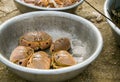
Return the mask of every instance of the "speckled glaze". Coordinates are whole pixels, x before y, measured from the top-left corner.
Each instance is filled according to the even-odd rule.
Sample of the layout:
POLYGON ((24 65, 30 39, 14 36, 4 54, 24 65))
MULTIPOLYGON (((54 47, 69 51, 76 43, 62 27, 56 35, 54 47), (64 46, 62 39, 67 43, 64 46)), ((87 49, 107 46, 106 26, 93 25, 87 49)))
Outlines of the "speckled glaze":
MULTIPOLYGON (((116 40, 118 45, 120 45, 120 30, 116 25, 111 22, 112 21, 107 20, 107 21, 111 27, 113 34, 116 40)), ((104 12, 107 17, 111 19, 110 14, 107 12, 111 10, 110 9, 115 0, 106 0, 104 6, 104 12)), ((116 0, 116 3, 115 8, 120 8, 120 0, 116 0)))
POLYGON ((21 1, 22 0, 14 0, 15 4, 22 13, 33 11, 46 11, 44 10, 49 11, 54 11, 52 10, 59 11, 63 11, 67 12, 74 13, 77 7, 82 4, 84 0, 81 0, 77 3, 73 5, 67 7, 59 8, 45 8, 36 6, 30 5, 21 1))
MULTIPOLYGON (((20 15, 12 18, 3 23, 0 27, 0 61, 11 69, 13 72, 26 79, 35 82, 56 82, 70 79, 76 76, 81 72, 82 72, 84 68, 90 64, 90 63, 96 59, 96 58, 100 53, 102 49, 103 43, 102 37, 98 29, 90 22, 82 17, 67 13, 63 12, 53 11, 35 11, 37 12, 32 12, 20 15), (69 38, 71 42, 72 47, 73 49, 75 45, 83 47, 86 46, 84 50, 84 52, 85 52, 83 56, 84 60, 81 62, 75 65, 59 69, 55 69, 45 70, 28 68, 17 65, 9 61, 9 58, 12 51, 18 44, 19 37, 25 33, 28 32, 32 31, 36 31, 37 30, 44 31, 51 35, 53 37, 53 41, 61 37, 67 37, 69 38), (79 41, 76 45, 76 42, 75 41, 79 41), (72 43, 73 41, 74 43, 74 44, 72 43)), ((81 57, 82 56, 78 53, 77 57, 81 57)))

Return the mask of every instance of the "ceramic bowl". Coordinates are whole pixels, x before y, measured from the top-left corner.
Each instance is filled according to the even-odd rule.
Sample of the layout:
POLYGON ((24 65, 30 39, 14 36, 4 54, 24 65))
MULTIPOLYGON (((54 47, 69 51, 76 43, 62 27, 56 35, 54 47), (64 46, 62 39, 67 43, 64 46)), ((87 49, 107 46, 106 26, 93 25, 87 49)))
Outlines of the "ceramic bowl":
POLYGON ((87 66, 97 58, 101 51, 103 46, 103 42, 102 37, 98 29, 90 22, 82 17, 67 13, 63 12, 53 11, 35 11, 37 12, 32 12, 20 15, 12 18, 8 20, 1 25, 0 26, 0 61, 4 64, 11 70, 15 73, 24 78, 31 81, 36 82, 54 82, 67 80, 72 78, 76 76, 85 69, 86 65, 87 66), (54 40, 61 37, 68 37, 70 40, 72 46, 71 47, 71 52, 73 49, 77 49, 77 55, 73 54, 73 57, 77 58, 77 64, 75 65, 63 68, 57 69, 44 70, 40 69, 34 69, 21 66, 13 63, 9 61, 9 58, 13 49, 18 45, 18 41, 20 36, 27 32, 31 32, 32 31, 44 31, 51 35, 53 37, 53 41, 54 40), (77 48, 74 47, 76 46, 77 48))
POLYGON ((47 8, 41 7, 30 5, 20 0, 14 0, 15 3, 18 9, 23 13, 33 11, 40 11, 44 10, 51 11, 63 11, 71 13, 74 13, 77 7, 82 4, 84 0, 80 0, 80 1, 70 6, 65 7, 61 8, 47 8))
MULTIPOLYGON (((111 19, 111 17, 109 12, 111 12, 111 8, 112 6, 115 3, 115 8, 120 8, 120 4, 119 3, 120 3, 120 0, 116 0, 116 3, 115 3, 115 0, 106 0, 104 5, 104 12, 107 17, 111 19), (110 11, 108 12, 108 11, 110 11)), ((110 25, 111 28, 114 36, 117 42, 118 45, 120 45, 120 29, 116 25, 109 20, 107 20, 108 24, 110 25)))

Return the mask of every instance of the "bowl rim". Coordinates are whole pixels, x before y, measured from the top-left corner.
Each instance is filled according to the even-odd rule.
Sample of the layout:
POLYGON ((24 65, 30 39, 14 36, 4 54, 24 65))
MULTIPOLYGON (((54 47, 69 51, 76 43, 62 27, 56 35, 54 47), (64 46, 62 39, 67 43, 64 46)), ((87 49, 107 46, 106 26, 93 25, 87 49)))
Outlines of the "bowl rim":
POLYGON ((22 17, 23 18, 30 15, 34 16, 35 15, 40 15, 44 16, 42 15, 56 16, 70 18, 77 21, 80 21, 87 24, 84 24, 90 26, 87 28, 91 28, 96 34, 98 43, 97 41, 97 47, 95 51, 96 52, 93 52, 89 58, 78 64, 71 66, 59 69, 46 70, 38 69, 34 69, 21 66, 18 65, 11 62, 7 59, 0 53, 0 61, 7 66, 13 69, 14 69, 24 72, 35 74, 48 74, 46 75, 55 74, 59 74, 68 72, 77 70, 86 66, 92 62, 92 61, 96 59, 102 50, 103 44, 103 40, 101 34, 96 26, 86 19, 76 15, 68 13, 57 11, 34 11, 36 12, 31 12, 19 15, 14 17, 10 19, 9 19, 2 24, 1 23, 0 30, 0 31, 4 28, 6 27, 7 29, 6 25, 8 25, 12 23, 10 22, 14 22, 22 17))
POLYGON ((72 5, 66 7, 60 8, 48 8, 40 7, 28 4, 20 0, 13 0, 20 4, 25 6, 28 7, 36 9, 45 10, 65 10, 70 9, 76 7, 81 4, 82 4, 84 0, 80 0, 80 1, 72 5))
MULTIPOLYGON (((106 0, 104 4, 104 10, 105 16, 106 16, 111 19, 111 18, 108 12, 109 8, 109 4, 111 1, 110 0, 106 0)), ((120 31, 119 27, 117 27, 114 23, 113 24, 110 20, 106 19, 109 24, 114 31, 119 35, 120 35, 120 31)))

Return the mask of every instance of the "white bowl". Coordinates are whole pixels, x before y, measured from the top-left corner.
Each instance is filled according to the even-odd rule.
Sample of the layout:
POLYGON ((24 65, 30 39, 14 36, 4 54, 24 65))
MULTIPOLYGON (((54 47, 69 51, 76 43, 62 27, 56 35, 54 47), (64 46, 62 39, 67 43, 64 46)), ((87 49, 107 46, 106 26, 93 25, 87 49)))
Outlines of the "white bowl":
MULTIPOLYGON (((8 20, 1 25, 0 28, 0 61, 7 66, 14 72, 20 76, 26 79, 34 82, 38 81, 45 82, 54 82, 66 80, 70 79, 76 76, 81 72, 82 72, 84 68, 90 64, 90 63, 96 59, 100 53, 102 49, 103 43, 102 37, 99 31, 92 23, 85 19, 81 17, 71 14, 63 12, 51 11, 39 11, 37 12, 32 12, 20 15, 8 20), (75 65, 59 69, 52 69, 48 70, 34 69, 20 66, 13 63, 9 61, 9 58, 12 51, 18 44, 18 40, 20 36, 24 34, 25 32, 34 31, 37 30, 42 30, 50 34, 53 38, 66 37, 70 38, 70 40, 77 40, 81 42, 82 43, 78 43, 77 46, 81 46, 81 48, 84 47, 85 54, 82 54, 84 59, 83 61, 75 65)), ((78 55, 79 59, 80 57, 82 55, 78 55)))
MULTIPOLYGON (((118 45, 120 45, 120 28, 119 28, 113 23, 109 20, 107 18, 107 21, 111 28, 114 36, 116 40, 118 45)), ((104 6, 104 12, 107 17, 111 19, 111 17, 109 13, 108 14, 108 10, 110 13, 111 9, 110 9, 112 5, 113 3, 114 5, 115 0, 106 0, 104 6)), ((120 9, 120 0, 116 0, 116 2, 115 7, 118 8, 119 7, 120 9)))
POLYGON ((80 0, 80 1, 72 5, 66 7, 58 8, 49 8, 41 7, 32 5, 28 5, 30 4, 24 2, 20 0, 14 0, 15 3, 19 10, 24 13, 24 12, 37 11, 44 11, 42 10, 49 11, 63 11, 67 12, 74 13, 77 7, 82 4, 84 0, 80 0))

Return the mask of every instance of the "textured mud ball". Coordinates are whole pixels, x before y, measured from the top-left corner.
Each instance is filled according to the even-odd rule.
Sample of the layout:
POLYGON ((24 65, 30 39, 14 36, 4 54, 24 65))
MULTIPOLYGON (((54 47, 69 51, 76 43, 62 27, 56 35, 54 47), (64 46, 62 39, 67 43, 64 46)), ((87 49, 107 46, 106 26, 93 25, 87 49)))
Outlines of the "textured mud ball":
POLYGON ((51 66, 52 64, 53 68, 60 68, 74 65, 76 64, 76 61, 75 60, 70 53, 64 50, 59 50, 61 51, 56 52, 53 54, 52 55, 52 61, 51 66))
POLYGON ((37 32, 36 30, 35 32, 31 32, 27 33, 20 37, 19 44, 23 46, 27 46, 33 48, 34 50, 38 50, 39 49, 43 50, 49 47, 50 47, 50 46, 52 42, 52 37, 48 34, 46 32, 40 31, 37 32))
POLYGON ((67 38, 59 38, 59 39, 55 41, 55 42, 51 44, 50 50, 50 54, 51 53, 61 50, 69 50, 71 45, 70 44, 70 40, 67 38))
POLYGON ((17 46, 12 52, 10 57, 10 61, 17 64, 22 66, 26 66, 28 61, 30 57, 34 52, 34 50, 32 48, 23 46, 17 46))
POLYGON ((29 60, 27 64, 27 67, 31 68, 40 69, 50 69, 50 65, 51 61, 47 53, 43 51, 39 51, 39 52, 34 53, 29 60))

